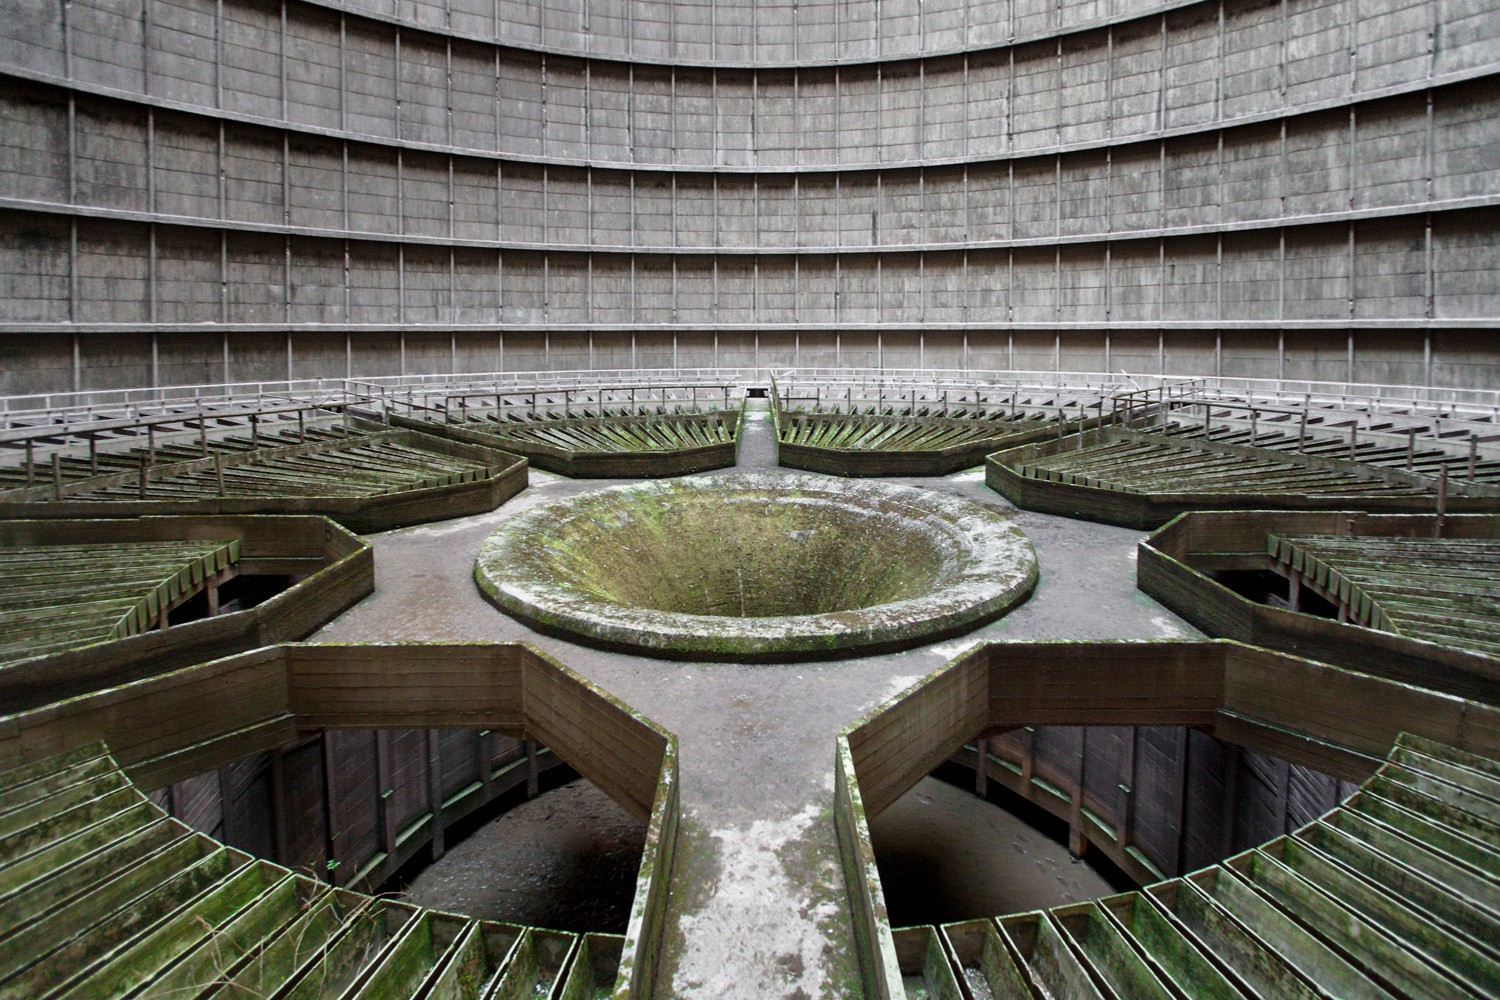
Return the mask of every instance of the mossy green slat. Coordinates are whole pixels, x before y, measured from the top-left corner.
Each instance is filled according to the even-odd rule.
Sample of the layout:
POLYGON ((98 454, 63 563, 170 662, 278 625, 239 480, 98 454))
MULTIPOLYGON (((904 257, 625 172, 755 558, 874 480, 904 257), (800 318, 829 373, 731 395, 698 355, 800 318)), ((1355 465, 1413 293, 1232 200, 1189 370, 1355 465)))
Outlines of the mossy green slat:
POLYGON ((1183 995, 1204 1000, 1239 1000, 1242 995, 1208 958, 1141 893, 1133 893, 1122 896, 1110 897, 1096 901, 1101 913, 1107 915, 1146 957, 1183 995))
POLYGON ((1390 998, 1390 994, 1330 947, 1314 937, 1299 924, 1225 869, 1221 868, 1191 879, 1259 940, 1260 946, 1272 950, 1287 964, 1330 996, 1363 1000, 1374 998, 1390 998))
POLYGON ((1145 891, 1154 904, 1176 921, 1204 950, 1227 968, 1256 996, 1284 998, 1291 1000, 1314 1000, 1318 995, 1302 980, 1276 951, 1263 945, 1260 939, 1200 890, 1194 882, 1184 879, 1149 888, 1145 891))

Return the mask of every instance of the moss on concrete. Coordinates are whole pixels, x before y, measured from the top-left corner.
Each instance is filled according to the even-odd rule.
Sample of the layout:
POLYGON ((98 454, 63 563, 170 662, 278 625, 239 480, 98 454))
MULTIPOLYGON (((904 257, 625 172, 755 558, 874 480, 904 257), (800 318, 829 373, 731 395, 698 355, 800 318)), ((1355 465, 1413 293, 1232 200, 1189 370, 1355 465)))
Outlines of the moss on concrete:
POLYGON ((806 476, 738 474, 611 488, 534 509, 504 525, 487 540, 475 566, 476 582, 490 602, 542 630, 610 647, 638 649, 655 655, 718 659, 816 658, 863 650, 897 648, 968 630, 1005 612, 1029 595, 1038 575, 1031 545, 1006 517, 963 500, 906 487, 806 476))

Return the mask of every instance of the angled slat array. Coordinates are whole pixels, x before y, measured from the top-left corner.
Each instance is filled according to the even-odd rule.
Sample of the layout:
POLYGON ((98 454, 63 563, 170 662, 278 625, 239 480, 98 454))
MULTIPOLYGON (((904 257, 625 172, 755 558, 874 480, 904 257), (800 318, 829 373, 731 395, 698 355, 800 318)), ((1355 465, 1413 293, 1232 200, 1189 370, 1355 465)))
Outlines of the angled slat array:
POLYGON ((1213 425, 1206 435, 1200 424, 1178 424, 1168 428, 1165 432, 1177 438, 1194 439, 1337 459, 1348 459, 1374 467, 1406 470, 1436 478, 1443 467, 1447 467, 1450 478, 1466 480, 1481 484, 1500 485, 1500 460, 1492 458, 1476 458, 1470 476, 1468 458, 1429 447, 1414 446, 1409 462, 1406 444, 1392 444, 1366 438, 1357 440, 1352 452, 1347 440, 1328 436, 1328 430, 1321 436, 1302 438, 1299 434, 1277 429, 1251 431, 1243 426, 1213 425))
POLYGON ((1293 577, 1344 609, 1354 623, 1410 637, 1500 655, 1500 540, 1447 538, 1387 538, 1363 536, 1271 536, 1267 538, 1268 553, 1293 577))
POLYGON ((454 916, 342 890, 225 847, 164 814, 133 786, 98 743, 0 774, 0 998, 99 998, 141 996, 226 999, 249 996, 380 998, 427 997, 461 998, 594 997, 611 988, 621 939, 606 935, 575 935, 454 916))
POLYGON ((909 997, 959 997, 958 974, 975 997, 1063 997, 1135 998, 1500 997, 1500 762, 1413 737, 1401 736, 1382 767, 1343 805, 1302 829, 1210 868, 1134 892, 1045 911, 896 932, 909 997))
POLYGON ((787 414, 780 420, 780 439, 782 443, 816 448, 873 451, 921 451, 960 447, 984 441, 993 441, 996 448, 1002 447, 1006 438, 1019 433, 1029 434, 1035 430, 1038 421, 953 420, 935 421, 894 416, 872 417, 849 415, 831 417, 787 414))
POLYGON ((1220 452, 1165 438, 1152 439, 1142 436, 1136 439, 1112 440, 1027 461, 1017 469, 1027 477, 1124 492, 1147 494, 1277 494, 1301 496, 1420 496, 1432 493, 1430 488, 1415 484, 1387 482, 1334 468, 1313 468, 1279 459, 1275 453, 1253 454, 1220 452))
POLYGON ((195 593, 207 580, 239 560, 238 540, 186 540, 172 541, 0 548, 0 664, 136 634, 154 628, 162 612, 195 593))
MULTIPOLYGON (((261 498, 268 497, 362 497, 469 482, 485 478, 487 470, 481 463, 448 455, 377 435, 339 437, 323 444, 250 452, 239 461, 224 464, 222 474, 223 488, 220 492, 219 473, 214 467, 174 469, 171 465, 151 471, 144 494, 150 500, 194 500, 221 497, 261 498)), ((128 501, 142 498, 139 480, 125 479, 67 493, 66 501, 128 501)))
POLYGON ((715 415, 705 414, 697 418, 683 417, 655 420, 630 419, 626 420, 593 419, 545 420, 518 422, 487 422, 484 429, 494 435, 503 447, 525 454, 538 447, 553 448, 577 454, 627 454, 651 452, 666 452, 728 444, 734 440, 736 425, 715 415))
MULTIPOLYGON (((83 449, 75 447, 58 458, 58 477, 63 484, 76 483, 101 475, 138 473, 144 458, 151 466, 193 461, 217 455, 244 456, 259 450, 286 448, 312 443, 337 441, 348 436, 342 428, 310 425, 300 429, 250 430, 243 428, 244 420, 226 421, 232 429, 228 434, 220 430, 197 437, 179 435, 157 443, 134 443, 125 448, 109 448, 109 435, 100 435, 100 448, 91 456, 83 449)), ((6 457, 9 464, 0 467, 0 491, 24 488, 52 480, 52 466, 39 464, 29 473, 18 453, 9 453, 6 457)), ((131 428, 129 441, 137 442, 143 435, 131 428)))

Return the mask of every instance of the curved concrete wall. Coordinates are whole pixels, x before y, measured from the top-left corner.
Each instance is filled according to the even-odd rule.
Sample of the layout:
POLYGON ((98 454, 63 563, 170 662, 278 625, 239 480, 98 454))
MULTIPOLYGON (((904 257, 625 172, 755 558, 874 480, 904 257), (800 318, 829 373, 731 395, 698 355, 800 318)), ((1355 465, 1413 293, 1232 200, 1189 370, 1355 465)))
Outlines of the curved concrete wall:
POLYGON ((1500 325, 1500 144, 1495 143, 1500 14, 1437 2, 1366 11, 1357 0, 1103 4, 857 2, 806 5, 457 0, 395 3, 276 0, 40 0, 0 24, 0 285, 7 391, 332 375, 593 366, 826 363, 1131 370, 1460 385, 1495 384, 1500 357, 1490 330, 1500 325))

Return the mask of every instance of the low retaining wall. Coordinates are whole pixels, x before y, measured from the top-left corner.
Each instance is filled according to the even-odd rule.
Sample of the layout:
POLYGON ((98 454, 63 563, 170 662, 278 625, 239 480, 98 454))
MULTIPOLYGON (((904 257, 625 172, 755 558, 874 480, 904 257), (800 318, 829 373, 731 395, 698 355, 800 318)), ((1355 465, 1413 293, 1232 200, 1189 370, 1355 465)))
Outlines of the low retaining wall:
MULTIPOLYGON (((1271 569, 1273 563, 1266 551, 1266 533, 1433 537, 1436 515, 1374 515, 1360 511, 1320 512, 1194 512, 1179 516, 1139 544, 1137 564, 1138 587, 1207 634, 1317 659, 1468 698, 1500 702, 1500 664, 1494 657, 1258 603, 1233 592, 1200 569, 1271 569)), ((1487 515, 1454 515, 1443 518, 1443 537, 1500 538, 1500 517, 1487 515)))
MULTIPOLYGON (((1021 508, 1145 530, 1153 529, 1186 512, 1204 510, 1362 510, 1370 512, 1425 513, 1436 509, 1435 495, 1316 496, 1269 493, 1146 493, 1079 484, 1061 475, 1044 478, 1024 475, 1018 468, 1025 463, 1122 437, 1142 437, 1138 431, 1097 431, 1055 440, 1018 446, 994 453, 985 460, 987 485, 1021 508)), ((1192 446, 1226 454, 1249 455, 1316 468, 1340 468, 1356 471, 1369 480, 1406 483, 1418 479, 1410 473, 1287 453, 1191 440, 1192 446)), ((1488 512, 1500 510, 1500 496, 1448 496, 1448 510, 1455 512, 1488 512)))
MULTIPOLYGON (((409 430, 382 433, 436 452, 485 465, 485 477, 473 481, 359 497, 314 497, 306 496, 230 497, 193 500, 69 500, 13 500, 0 502, 0 517, 35 519, 136 517, 150 515, 202 516, 223 515, 319 515, 329 517, 355 533, 368 534, 405 526, 490 512, 527 486, 527 463, 523 458, 492 448, 458 442, 409 430)), ((213 467, 213 458, 180 464, 184 470, 213 467)), ((121 481, 135 481, 136 473, 120 474, 121 481)))
MULTIPOLYGON (((391 425, 421 431, 431 435, 522 455, 536 468, 573 478, 663 478, 733 466, 736 462, 741 415, 733 413, 610 418, 609 422, 699 420, 707 416, 736 422, 732 440, 724 443, 690 448, 628 452, 597 452, 575 451, 534 443, 524 445, 470 424, 447 424, 390 414, 391 425)), ((574 420, 548 421, 545 426, 596 425, 598 420, 579 418, 574 420)))
POLYGON ((0 545, 101 544, 197 538, 239 539, 241 557, 236 566, 241 575, 285 575, 298 578, 285 590, 254 607, 19 662, 0 668, 0 699, 13 711, 102 686, 113 685, 270 644, 301 640, 374 591, 374 555, 369 545, 325 517, 255 515, 251 516, 138 517, 121 519, 0 521, 0 545))
MULTIPOLYGON (((992 738, 1026 725, 1107 727, 1141 725, 1197 728, 1228 742, 1347 780, 1367 779, 1403 730, 1490 757, 1500 751, 1500 709, 1334 667, 1221 640, 1210 642, 1106 642, 990 643, 971 650, 846 729, 838 738, 836 752, 836 825, 867 994, 876 998, 903 997, 902 969, 881 890, 867 821, 968 740, 992 738), (1312 687, 1320 692, 1315 700, 1299 695, 1312 687)), ((1129 861, 1132 844, 1112 845, 1103 836, 1092 842, 1129 861)))

